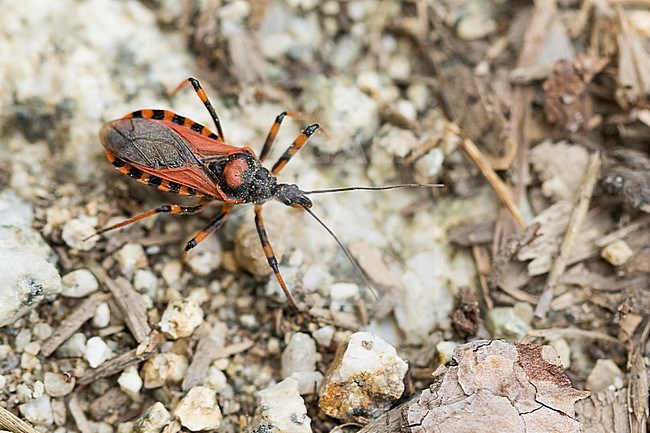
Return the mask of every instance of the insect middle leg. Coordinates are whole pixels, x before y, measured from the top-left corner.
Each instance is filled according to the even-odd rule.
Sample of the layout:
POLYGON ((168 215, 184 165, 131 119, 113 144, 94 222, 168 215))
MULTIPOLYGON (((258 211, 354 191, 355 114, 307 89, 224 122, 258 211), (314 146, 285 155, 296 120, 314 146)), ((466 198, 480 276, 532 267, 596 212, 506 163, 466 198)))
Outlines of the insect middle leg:
POLYGON ((208 236, 212 233, 217 230, 222 226, 233 207, 233 205, 226 204, 222 207, 220 212, 214 220, 209 224, 197 233, 186 245, 184 251, 186 252, 195 247, 208 236))
POLYGON ((275 275, 275 276, 290 304, 295 310, 300 311, 294 298, 288 289, 280 272, 278 262, 268 238, 262 215, 262 205, 255 205, 254 209, 255 213, 255 221, 257 230, 262 246, 265 255, 271 268, 275 275))
POLYGON ((203 208, 207 200, 201 199, 197 205, 193 206, 182 206, 174 204, 166 204, 154 209, 142 213, 121 222, 102 229, 96 232, 93 236, 101 234, 111 230, 117 229, 157 214, 160 213, 183 214, 181 215, 192 214, 198 212, 203 208))
POLYGON ((302 117, 302 114, 297 112, 289 112, 285 111, 278 115, 268 134, 259 157, 260 161, 264 161, 268 155, 271 149, 275 139, 277 135, 282 122, 286 116, 297 118, 302 117))
POLYGON ((273 175, 277 175, 284 167, 288 162, 304 145, 319 127, 319 124, 313 124, 305 128, 301 133, 272 167, 271 172, 273 175))
POLYGON ((220 139, 225 142, 225 138, 222 129, 220 120, 213 106, 209 100, 204 90, 197 79, 190 77, 189 78, 180 83, 176 89, 172 93, 173 96, 175 94, 180 90, 189 84, 191 84, 200 99, 208 111, 214 122, 220 139))

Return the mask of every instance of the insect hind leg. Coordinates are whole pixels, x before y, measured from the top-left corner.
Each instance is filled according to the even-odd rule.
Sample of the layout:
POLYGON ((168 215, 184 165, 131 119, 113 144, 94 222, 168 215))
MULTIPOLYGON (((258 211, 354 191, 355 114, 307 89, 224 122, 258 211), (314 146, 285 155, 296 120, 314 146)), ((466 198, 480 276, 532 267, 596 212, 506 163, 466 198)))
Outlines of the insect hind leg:
POLYGON ((101 229, 86 239, 88 239, 93 236, 99 235, 109 231, 123 227, 157 214, 162 213, 178 214, 185 215, 199 212, 204 206, 205 200, 201 200, 196 206, 182 206, 174 204, 166 204, 159 207, 142 213, 113 225, 101 229))
POLYGON ((224 205, 221 209, 220 213, 217 216, 213 221, 197 233, 186 245, 184 251, 185 253, 196 246, 212 233, 220 228, 224 223, 228 215, 232 209, 233 205, 224 205))
POLYGON ((190 84, 191 84, 194 90, 208 111, 211 117, 215 124, 219 137, 223 141, 225 141, 224 133, 223 133, 220 120, 216 112, 207 95, 197 79, 190 77, 189 78, 180 83, 176 89, 171 93, 173 95, 183 88, 190 84))

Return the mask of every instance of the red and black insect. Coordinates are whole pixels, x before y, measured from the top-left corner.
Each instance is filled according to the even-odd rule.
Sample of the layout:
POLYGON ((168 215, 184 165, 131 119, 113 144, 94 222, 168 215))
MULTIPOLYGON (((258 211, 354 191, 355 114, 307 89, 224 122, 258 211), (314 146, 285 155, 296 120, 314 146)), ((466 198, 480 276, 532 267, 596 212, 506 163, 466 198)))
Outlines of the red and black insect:
POLYGON ((159 213, 190 214, 200 211, 207 202, 216 200, 224 203, 218 215, 185 245, 185 251, 189 251, 223 224, 235 204, 254 203, 256 228, 267 260, 289 302, 294 308, 298 308, 281 275, 277 261, 266 231, 262 214, 262 206, 267 200, 275 199, 286 205, 306 210, 333 236, 356 267, 360 269, 346 248, 311 210, 312 204, 307 194, 365 189, 373 190, 422 185, 409 184, 384 187, 354 187, 312 191, 301 191, 296 184, 279 183, 276 177, 286 164, 304 145, 319 127, 317 123, 307 126, 269 170, 262 165, 272 147, 284 117, 299 117, 295 112, 283 112, 277 116, 268 134, 259 158, 250 147, 234 147, 227 144, 216 112, 198 81, 190 77, 178 86, 178 90, 190 83, 210 114, 216 126, 216 133, 196 122, 170 111, 153 109, 137 110, 120 119, 108 122, 101 129, 99 135, 109 160, 118 170, 140 182, 164 191, 182 195, 199 197, 198 204, 191 206, 166 204, 101 230, 97 234, 121 227, 159 213))

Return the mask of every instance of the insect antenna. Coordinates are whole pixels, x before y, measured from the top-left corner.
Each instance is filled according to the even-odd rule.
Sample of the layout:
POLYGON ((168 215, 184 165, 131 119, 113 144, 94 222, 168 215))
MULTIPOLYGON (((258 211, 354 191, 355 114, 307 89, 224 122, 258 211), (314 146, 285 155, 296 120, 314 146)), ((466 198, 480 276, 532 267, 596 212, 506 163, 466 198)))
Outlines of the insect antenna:
POLYGON ((316 190, 307 191, 303 191, 304 194, 316 194, 327 193, 342 192, 358 190, 374 191, 387 190, 397 189, 404 188, 432 188, 443 187, 443 184, 422 184, 409 183, 405 184, 400 184, 384 186, 375 187, 367 186, 355 186, 339 188, 320 189, 316 190))
POLYGON ((362 277, 367 286, 370 290, 376 300, 379 300, 376 289, 374 285, 368 278, 357 261, 352 255, 348 249, 340 240, 330 228, 318 217, 314 213, 311 209, 307 207, 302 208, 309 213, 334 239, 358 272, 362 277))

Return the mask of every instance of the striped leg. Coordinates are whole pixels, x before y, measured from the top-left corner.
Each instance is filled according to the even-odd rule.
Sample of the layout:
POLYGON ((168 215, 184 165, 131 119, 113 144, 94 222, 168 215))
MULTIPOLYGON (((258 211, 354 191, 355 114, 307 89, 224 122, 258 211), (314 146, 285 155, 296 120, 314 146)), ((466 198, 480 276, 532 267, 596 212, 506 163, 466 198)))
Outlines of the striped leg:
POLYGON ((320 126, 317 124, 312 124, 303 130, 303 131, 294 141, 284 153, 273 166, 271 172, 273 175, 277 175, 284 167, 288 162, 303 146, 307 141, 320 126))
POLYGON ((294 298, 287 287, 280 272, 278 262, 268 238, 268 236, 264 224, 262 214, 262 205, 255 205, 254 209, 255 213, 255 223, 265 256, 281 287, 290 304, 295 310, 300 311, 294 298))
POLYGON ((295 112, 288 112, 284 111, 276 117, 275 121, 270 130, 264 144, 259 158, 262 162, 266 159, 276 137, 282 122, 286 116, 297 118, 301 118, 303 114, 295 112))
POLYGON ((226 218, 232 209, 233 205, 226 204, 222 207, 220 212, 214 220, 195 235, 186 245, 184 250, 186 252, 195 247, 213 232, 220 228, 223 224, 225 222, 226 218))
POLYGON ((174 204, 167 204, 140 214, 116 224, 102 229, 96 232, 93 236, 101 234, 111 230, 117 229, 146 218, 161 213, 181 214, 183 215, 196 213, 202 209, 207 200, 201 199, 197 205, 193 206, 181 206, 174 204))
POLYGON ((226 141, 221 127, 221 123, 216 111, 211 103, 208 98, 205 92, 201 86, 198 80, 192 77, 190 77, 183 82, 172 92, 172 96, 187 85, 191 84, 198 96, 205 106, 213 120, 215 124, 219 137, 222 141, 226 141))

